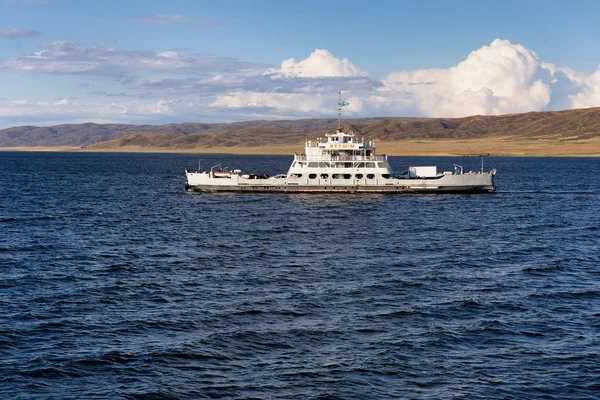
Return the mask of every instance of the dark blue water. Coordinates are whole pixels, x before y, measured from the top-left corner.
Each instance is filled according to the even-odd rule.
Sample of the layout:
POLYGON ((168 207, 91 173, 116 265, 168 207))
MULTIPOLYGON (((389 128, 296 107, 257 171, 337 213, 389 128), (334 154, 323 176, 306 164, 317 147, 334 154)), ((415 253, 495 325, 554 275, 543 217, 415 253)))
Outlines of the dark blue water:
MULTIPOLYGON (((600 159, 540 158, 488 158, 486 168, 498 167, 498 193, 486 195, 386 195, 184 194, 183 169, 197 166, 197 155, 37 153, 0 153, 0 399, 160 398, 177 399, 214 398, 311 399, 422 398, 494 398, 563 399, 600 398, 600 159)), ((202 156, 205 167, 219 162, 253 172, 285 172, 291 157, 202 156)), ((435 165, 449 170, 456 161, 467 169, 479 169, 479 158, 396 158, 390 161, 397 172, 409 165, 435 165)))

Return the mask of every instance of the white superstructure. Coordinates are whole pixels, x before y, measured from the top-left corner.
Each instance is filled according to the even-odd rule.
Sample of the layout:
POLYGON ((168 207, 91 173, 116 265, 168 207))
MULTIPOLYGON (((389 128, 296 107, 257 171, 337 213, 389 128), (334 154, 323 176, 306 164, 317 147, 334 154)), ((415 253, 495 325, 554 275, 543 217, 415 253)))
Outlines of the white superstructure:
POLYGON ((334 134, 326 134, 324 138, 318 138, 316 142, 306 141, 305 152, 301 154, 296 154, 287 174, 291 178, 300 178, 305 177, 308 181, 307 183, 334 185, 342 183, 352 185, 361 184, 366 185, 370 183, 387 183, 393 175, 386 155, 377 155, 374 141, 368 141, 364 139, 358 139, 353 132, 345 133, 340 126, 334 134))

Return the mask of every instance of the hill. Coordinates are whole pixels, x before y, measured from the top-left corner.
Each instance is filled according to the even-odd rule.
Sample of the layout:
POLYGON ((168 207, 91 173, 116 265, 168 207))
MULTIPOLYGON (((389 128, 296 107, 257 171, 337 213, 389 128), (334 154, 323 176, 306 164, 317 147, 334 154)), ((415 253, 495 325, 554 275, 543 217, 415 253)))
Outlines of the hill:
MULTIPOLYGON (((189 123, 158 125, 99 124, 94 123, 72 124, 58 125, 49 127, 23 126, 8 128, 0 131, 0 147, 35 146, 56 147, 63 146, 86 146, 107 141, 128 135, 182 135, 199 134, 209 132, 235 132, 240 133, 247 132, 274 131, 284 134, 288 131, 292 131, 308 133, 324 131, 337 125, 337 119, 306 119, 302 120, 276 121, 252 121, 233 123, 217 123, 213 124, 199 123, 189 123)), ((382 118, 348 120, 354 123, 364 123, 381 120, 382 118)))
MULTIPOLYGON (((305 119, 281 121, 251 121, 225 124, 185 123, 154 126, 149 125, 101 124, 89 123, 46 127, 24 126, 0 130, 0 147, 35 146, 55 147, 62 146, 86 147, 93 149, 160 148, 167 149, 201 149, 239 147, 253 147, 285 145, 294 145, 334 130, 337 125, 337 119, 305 119)), ((451 139, 456 140, 473 139, 510 138, 516 140, 583 140, 600 138, 600 107, 552 112, 534 112, 495 116, 473 116, 461 118, 376 118, 343 120, 345 127, 351 129, 359 136, 390 142, 406 140, 436 140, 451 139)))

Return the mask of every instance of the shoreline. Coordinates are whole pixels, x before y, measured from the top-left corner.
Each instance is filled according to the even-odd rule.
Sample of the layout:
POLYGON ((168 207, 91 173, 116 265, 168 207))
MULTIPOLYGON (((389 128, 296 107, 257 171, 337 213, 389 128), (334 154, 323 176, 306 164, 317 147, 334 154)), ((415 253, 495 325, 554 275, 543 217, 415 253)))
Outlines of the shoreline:
MULTIPOLYGON (((376 143, 380 154, 386 154, 390 156, 474 156, 479 155, 502 156, 541 157, 600 157, 600 138, 580 140, 576 139, 556 139, 522 140, 511 138, 495 138, 491 139, 437 140, 408 140, 388 142, 380 141, 376 143)), ((0 147, 0 152, 73 152, 86 153, 91 152, 98 153, 102 152, 119 153, 169 153, 192 154, 226 154, 249 155, 291 155, 305 150, 302 143, 301 144, 252 147, 221 147, 184 149, 178 148, 123 147, 115 148, 103 148, 67 146, 59 146, 55 147, 45 146, 0 147)))

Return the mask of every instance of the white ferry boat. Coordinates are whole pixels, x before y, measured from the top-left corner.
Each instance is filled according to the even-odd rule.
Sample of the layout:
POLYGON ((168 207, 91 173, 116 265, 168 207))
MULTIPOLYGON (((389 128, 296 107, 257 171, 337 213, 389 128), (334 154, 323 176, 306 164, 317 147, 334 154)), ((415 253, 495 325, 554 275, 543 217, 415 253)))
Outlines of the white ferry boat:
POLYGON ((270 177, 266 175, 247 174, 238 169, 229 170, 215 164, 209 171, 193 171, 185 170, 187 179, 186 191, 231 192, 341 193, 406 193, 425 192, 429 193, 468 192, 488 192, 496 190, 494 179, 496 170, 466 172, 458 165, 454 165, 454 170, 439 172, 436 166, 411 166, 398 176, 394 176, 386 155, 377 155, 374 140, 358 139, 352 131, 345 132, 341 124, 342 107, 348 104, 339 98, 338 106, 339 123, 335 132, 313 141, 306 141, 304 154, 296 154, 287 173, 270 177))

